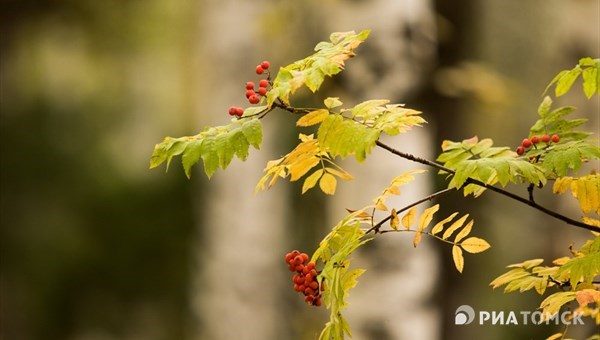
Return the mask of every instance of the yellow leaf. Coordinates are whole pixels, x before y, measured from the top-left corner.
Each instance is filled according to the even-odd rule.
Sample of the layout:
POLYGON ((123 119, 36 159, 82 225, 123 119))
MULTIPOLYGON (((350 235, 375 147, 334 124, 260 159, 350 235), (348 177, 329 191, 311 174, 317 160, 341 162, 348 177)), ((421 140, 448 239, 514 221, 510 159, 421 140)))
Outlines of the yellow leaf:
POLYGON ((445 219, 437 223, 432 229, 431 234, 434 235, 442 231, 445 224, 452 220, 457 214, 458 216, 458 212, 456 212, 452 214, 445 219))
POLYGON ((320 110, 313 111, 299 118, 295 125, 305 127, 321 123, 329 115, 329 111, 325 109, 318 109, 320 110))
POLYGON ((337 181, 335 177, 331 174, 325 173, 321 178, 319 182, 320 187, 322 191, 326 194, 332 195, 335 193, 337 181))
POLYGON ((439 209, 439 204, 438 204, 426 209, 425 210, 421 216, 418 223, 418 230, 419 232, 425 229, 429 224, 433 218, 433 216, 439 209))
POLYGON ((462 273, 464 265, 464 259, 462 251, 459 246, 454 245, 452 248, 452 254, 455 265, 457 269, 460 273, 462 273))
POLYGON ((375 209, 382 211, 387 211, 388 209, 386 205, 384 204, 382 200, 380 200, 376 202, 375 209))
POLYGON ((400 191, 398 187, 394 185, 392 185, 386 189, 389 194, 398 195, 400 195, 400 191))
POLYGON ((571 177, 558 177, 554 183, 553 188, 553 193, 557 194, 561 194, 565 192, 569 187, 573 178, 571 177))
POLYGON ((570 259, 571 261, 571 257, 565 256, 560 258, 553 260, 552 263, 556 265, 561 266, 568 262, 570 259))
POLYGON ((454 242, 457 243, 465 237, 470 233, 474 222, 473 220, 472 220, 467 223, 467 224, 456 236, 454 242))
POLYGON ((299 179, 311 169, 320 163, 320 159, 316 157, 311 157, 289 165, 288 171, 291 176, 289 181, 295 181, 299 179))
POLYGON ((453 232, 462 226, 466 220, 468 218, 469 214, 465 214, 458 220, 454 222, 453 223, 444 233, 442 237, 444 240, 451 236, 453 232))
POLYGON ((563 337, 563 333, 556 333, 552 335, 545 339, 546 340, 557 340, 563 337))
POLYGON ((582 217, 582 222, 586 223, 587 224, 595 226, 600 227, 600 220, 589 217, 582 217))
POLYGON ((426 170, 413 170, 405 172, 404 173, 396 177, 392 180, 391 184, 395 186, 400 186, 408 183, 412 181, 415 179, 412 175, 426 172, 426 170))
POLYGON ((486 241, 480 238, 475 237, 471 237, 460 243, 460 244, 464 250, 468 252, 473 254, 482 252, 490 248, 490 244, 486 241))
POLYGON ((399 219, 395 209, 392 209, 391 214, 390 225, 393 230, 398 230, 399 223, 399 219))
POLYGON ((416 207, 413 207, 403 216, 401 221, 403 226, 404 226, 408 231, 413 223, 414 223, 416 215, 416 207))
POLYGON ((323 173, 323 169, 319 169, 306 178, 303 184, 302 190, 302 194, 303 194, 307 191, 315 186, 321 177, 323 173))
POLYGON ((420 242, 422 237, 422 232, 418 231, 415 234, 415 236, 413 242, 413 247, 414 245, 415 249, 420 242))
POLYGON ((345 180, 352 180, 353 178, 354 177, 347 172, 343 170, 340 170, 342 171, 330 167, 326 167, 325 169, 327 172, 339 177, 345 180))

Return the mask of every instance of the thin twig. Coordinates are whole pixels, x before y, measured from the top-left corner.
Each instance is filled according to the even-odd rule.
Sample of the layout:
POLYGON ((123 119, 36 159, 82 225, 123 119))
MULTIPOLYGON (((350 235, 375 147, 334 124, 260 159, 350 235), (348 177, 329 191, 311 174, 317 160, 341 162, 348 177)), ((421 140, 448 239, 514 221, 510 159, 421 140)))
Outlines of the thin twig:
MULTIPOLYGON (((480 186, 505 196, 534 208, 552 217, 565 222, 566 223, 573 226, 596 232, 600 232, 600 227, 598 227, 574 220, 556 212, 546 208, 534 202, 500 188, 490 185, 476 179, 468 178, 465 183, 480 186)), ((400 157, 436 168, 451 174, 455 174, 455 171, 435 162, 420 158, 397 150, 377 140, 376 145, 400 157)))
MULTIPOLYGON (((411 208, 427 201, 430 201, 437 197, 447 193, 455 189, 448 188, 443 190, 442 190, 432 194, 424 198, 413 203, 398 210, 396 213, 401 213, 411 208)), ((365 232, 367 234, 373 231, 377 234, 382 225, 391 219, 393 215, 391 214, 387 216, 387 217, 380 221, 365 232)))

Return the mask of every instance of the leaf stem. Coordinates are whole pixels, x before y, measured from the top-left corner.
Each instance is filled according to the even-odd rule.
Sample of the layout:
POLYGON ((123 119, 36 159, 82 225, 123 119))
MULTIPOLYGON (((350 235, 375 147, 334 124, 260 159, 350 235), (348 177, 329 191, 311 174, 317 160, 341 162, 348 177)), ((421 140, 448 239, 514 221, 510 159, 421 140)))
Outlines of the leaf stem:
POLYGON ((399 229, 397 230, 392 229, 388 230, 384 230, 378 233, 382 234, 394 232, 411 232, 416 233, 418 232, 429 236, 438 239, 439 241, 453 245, 460 245, 456 243, 445 239, 443 239, 443 238, 433 234, 430 233, 432 232, 421 231, 409 229, 399 229))
MULTIPOLYGON (((465 183, 477 185, 485 188, 527 205, 544 213, 556 219, 563 221, 568 224, 576 227, 596 232, 600 232, 600 227, 593 226, 573 219, 546 208, 532 201, 497 187, 469 177, 465 183)), ((419 163, 430 166, 454 175, 457 172, 438 163, 414 156, 397 150, 379 141, 376 141, 376 145, 400 157, 419 163)))

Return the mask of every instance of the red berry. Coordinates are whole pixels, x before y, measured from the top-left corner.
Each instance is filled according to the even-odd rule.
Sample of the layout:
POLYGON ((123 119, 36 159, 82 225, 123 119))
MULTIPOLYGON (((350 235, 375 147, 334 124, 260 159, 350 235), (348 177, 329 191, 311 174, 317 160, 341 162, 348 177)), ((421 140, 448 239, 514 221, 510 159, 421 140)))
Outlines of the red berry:
POLYGON ((258 91, 258 92, 261 96, 265 96, 267 92, 267 89, 264 87, 260 87, 258 91))
POLYGON ((295 270, 293 270, 299 273, 301 273, 303 271, 304 267, 304 265, 303 264, 299 264, 295 266, 295 270))
POLYGON ((315 268, 315 264, 314 262, 310 262, 307 264, 307 268, 310 270, 314 269, 315 268))
POLYGON ((543 135, 541 138, 542 142, 547 143, 550 141, 550 136, 548 135, 543 135))
POLYGON ((554 135, 552 136, 552 140, 554 143, 558 143, 560 141, 560 137, 558 135, 554 135))
POLYGON ((251 95, 248 99, 250 104, 258 104, 260 100, 258 96, 255 94, 251 95))
POLYGON ((228 112, 230 113, 228 114, 232 116, 237 114, 235 113, 237 112, 235 107, 230 107, 228 112))
POLYGON ((302 272, 305 276, 306 275, 310 272, 309 271, 308 267, 304 266, 302 270, 302 272))
POLYGON ((304 263, 308 262, 309 258, 309 256, 305 253, 300 254, 301 258, 302 256, 303 263, 304 263))
POLYGON ((264 73, 264 70, 262 66, 260 65, 259 64, 256 68, 256 74, 259 74, 260 75, 264 73))
POLYGON ((539 143, 539 139, 540 140, 538 136, 532 136, 531 141, 534 145, 535 144, 539 143))
POLYGON ((320 287, 318 287, 318 282, 314 281, 312 281, 311 283, 310 281, 309 287, 314 290, 316 290, 320 287))
POLYGON ((293 257, 292 253, 287 253, 285 256, 285 262, 289 264, 290 262, 293 258, 293 257))
POLYGON ((296 266, 297 265, 302 263, 302 257, 299 255, 298 255, 294 257, 293 262, 296 266))
POLYGON ((522 144, 522 145, 524 148, 528 148, 532 145, 532 141, 526 138, 527 139, 523 139, 522 144))
POLYGON ((314 295, 315 293, 315 291, 309 287, 310 288, 305 288, 304 293, 306 295, 314 295))
POLYGON ((298 292, 302 291, 304 290, 300 290, 300 285, 296 284, 294 286, 294 290, 298 292))
POLYGON ((298 285, 298 287, 297 291, 300 292, 304 292, 306 288, 305 286, 301 284, 302 285, 298 285))
POLYGON ((256 92, 254 90, 250 89, 251 90, 247 90, 245 95, 247 96, 245 97, 249 99, 252 96, 256 94, 256 92))
POLYGON ((316 298, 313 302, 313 305, 319 307, 317 306, 321 306, 322 303, 320 298, 316 298))
POLYGON ((249 90, 253 90, 255 86, 256 85, 252 82, 247 82, 246 85, 246 89, 249 90))
POLYGON ((243 109, 238 107, 237 109, 236 107, 236 115, 239 117, 243 116, 244 112, 244 110, 243 109))
POLYGON ((313 277, 312 275, 308 274, 307 274, 303 277, 305 278, 305 282, 311 283, 310 282, 312 281, 313 277))
POLYGON ((296 271, 295 268, 295 266, 292 262, 288 267, 288 269, 292 272, 296 271))
POLYGON ((265 79, 261 79, 259 83, 259 87, 267 88, 269 86, 269 82, 265 79))
POLYGON ((525 150, 526 149, 522 146, 518 146, 516 150, 517 154, 520 156, 524 154, 525 150))
POLYGON ((310 296, 306 296, 304 300, 309 304, 312 304, 314 300, 314 297, 309 295, 310 296))
POLYGON ((323 291, 325 290, 325 285, 323 281, 321 284, 320 290, 323 291))
POLYGON ((260 65, 262 69, 266 70, 269 69, 270 65, 271 64, 267 61, 263 61, 260 65))

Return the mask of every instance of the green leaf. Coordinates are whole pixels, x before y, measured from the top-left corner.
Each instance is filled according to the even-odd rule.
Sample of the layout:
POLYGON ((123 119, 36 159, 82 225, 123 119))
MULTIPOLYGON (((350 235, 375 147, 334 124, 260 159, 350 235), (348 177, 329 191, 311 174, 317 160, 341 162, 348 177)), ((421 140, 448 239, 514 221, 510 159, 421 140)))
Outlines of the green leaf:
POLYGON ((191 176, 191 167, 199 161, 201 153, 201 147, 202 141, 198 140, 192 140, 187 146, 182 156, 182 164, 186 175, 189 179, 191 176))
POLYGON ((206 174, 208 178, 211 178, 219 167, 219 157, 216 148, 216 143, 214 138, 208 138, 202 141, 200 150, 202 161, 203 159, 204 169, 206 174))
POLYGON ((576 67, 566 72, 563 76, 558 79, 557 84, 555 90, 555 95, 558 97, 563 95, 567 93, 577 78, 582 72, 582 70, 578 65, 576 67))
POLYGON ((594 67, 590 67, 585 69, 582 74, 583 78, 583 89, 586 96, 589 100, 598 90, 598 85, 599 85, 597 81, 598 77, 598 68, 594 67))
POLYGON ((567 292, 558 292, 553 294, 549 296, 541 302, 540 306, 543 310, 542 315, 542 319, 546 314, 553 315, 559 312, 562 306, 572 301, 576 298, 576 292, 571 291, 567 292))
POLYGON ((547 150, 547 152, 543 158, 542 163, 543 168, 549 173, 553 172, 557 176, 565 176, 570 169, 577 172, 581 166, 582 162, 587 160, 598 159, 600 158, 600 149, 598 146, 582 141, 570 141, 572 142, 560 143, 555 145, 547 150))
POLYGON ((379 131, 356 122, 343 119, 341 115, 329 115, 321 124, 318 131, 318 139, 321 146, 327 148, 332 157, 340 156, 344 158, 351 154, 355 156, 360 163, 365 160, 367 155, 375 144, 379 136, 379 131))
POLYGON ((250 120, 245 121, 242 126, 242 132, 245 137, 250 145, 259 150, 262 142, 262 126, 258 117, 250 120))
POLYGON ((339 97, 329 97, 324 100, 324 102, 325 106, 329 109, 332 109, 340 106, 343 104, 339 99, 339 97))
POLYGON ((549 111, 550 108, 552 104, 552 100, 549 96, 545 96, 538 108, 538 113, 540 116, 540 117, 544 118, 549 111))

